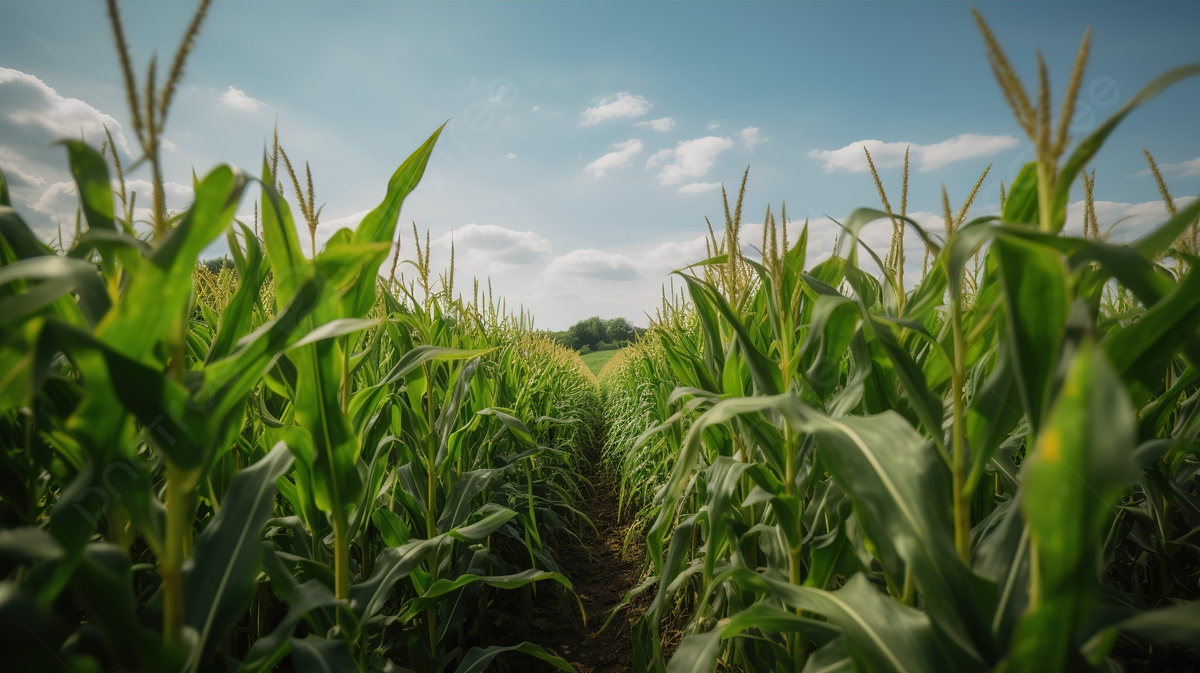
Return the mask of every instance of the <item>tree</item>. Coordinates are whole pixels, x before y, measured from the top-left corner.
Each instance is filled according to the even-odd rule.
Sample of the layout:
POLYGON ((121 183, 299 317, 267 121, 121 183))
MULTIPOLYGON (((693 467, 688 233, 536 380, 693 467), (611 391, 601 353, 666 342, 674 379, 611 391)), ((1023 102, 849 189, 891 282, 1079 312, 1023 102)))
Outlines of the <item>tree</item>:
POLYGON ((609 320, 605 321, 606 333, 606 341, 617 343, 632 341, 636 336, 636 329, 626 318, 620 317, 616 317, 609 320))
POLYGON ((572 337, 577 348, 588 346, 591 350, 595 350, 600 342, 606 340, 607 335, 606 322, 596 315, 578 322, 568 330, 572 337))

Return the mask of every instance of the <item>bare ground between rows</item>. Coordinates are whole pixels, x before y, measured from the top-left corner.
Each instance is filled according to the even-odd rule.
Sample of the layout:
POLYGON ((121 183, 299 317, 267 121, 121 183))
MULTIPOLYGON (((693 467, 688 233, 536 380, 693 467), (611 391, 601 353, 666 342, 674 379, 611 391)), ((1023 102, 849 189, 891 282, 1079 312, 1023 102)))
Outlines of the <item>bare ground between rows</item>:
MULTIPOLYGON (((572 598, 569 607, 552 592, 539 591, 538 596, 532 603, 532 619, 515 627, 511 642, 529 640, 571 663, 579 673, 622 673, 632 670, 631 626, 646 610, 652 600, 653 590, 644 592, 619 612, 605 630, 596 633, 627 591, 636 586, 642 578, 644 551, 636 539, 622 555, 622 546, 629 523, 618 516, 618 487, 613 477, 602 470, 597 452, 589 452, 584 475, 591 486, 584 484, 586 500, 579 507, 595 525, 596 531, 585 525, 581 545, 565 540, 561 542, 559 563, 578 593, 587 618, 585 627, 580 617, 579 604, 572 598)), ((510 670, 550 671, 555 669, 544 662, 529 660, 519 662, 509 660, 510 670)))

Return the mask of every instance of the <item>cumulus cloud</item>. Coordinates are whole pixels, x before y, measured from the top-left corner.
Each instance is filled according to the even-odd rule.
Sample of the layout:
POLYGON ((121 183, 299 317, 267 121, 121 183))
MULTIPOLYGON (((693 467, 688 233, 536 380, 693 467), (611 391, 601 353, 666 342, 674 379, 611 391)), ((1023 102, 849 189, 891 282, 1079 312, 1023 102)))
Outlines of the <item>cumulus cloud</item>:
POLYGON ((593 249, 577 249, 565 255, 554 258, 547 266, 545 273, 550 276, 571 276, 598 280, 619 281, 636 280, 640 275, 638 268, 634 261, 622 254, 605 252, 593 249))
MULTIPOLYGON (((1157 164, 1161 173, 1169 175, 1173 174, 1177 177, 1187 177, 1195 175, 1200 175, 1200 157, 1175 164, 1157 164)), ((1143 177, 1151 175, 1151 170, 1146 168, 1128 177, 1143 177)))
POLYGON ((517 155, 514 153, 509 153, 507 156, 508 159, 513 159, 517 158, 517 155))
POLYGON ((630 140, 612 145, 615 149, 587 165, 584 170, 592 172, 595 178, 603 177, 607 171, 627 167, 631 162, 633 157, 642 152, 644 146, 641 140, 637 139, 630 140))
MULTIPOLYGON (((1164 203, 1160 200, 1138 203, 1126 203, 1106 201, 1095 201, 1094 206, 1100 231, 1103 234, 1111 229, 1109 241, 1114 243, 1125 242, 1132 242, 1167 220, 1170 216, 1164 203)), ((1082 228, 1084 201, 1078 201, 1068 205, 1067 220, 1064 229, 1069 235, 1080 235, 1082 228)), ((1196 197, 1187 196, 1173 198, 1177 208, 1182 209, 1195 201, 1196 197)))
POLYGON ((73 222, 77 202, 64 148, 53 143, 64 138, 83 138, 96 148, 106 139, 105 126, 112 133, 115 143, 127 158, 132 156, 120 123, 116 119, 79 99, 64 97, 37 76, 9 68, 0 67, 0 165, 6 174, 14 201, 30 206, 21 213, 31 227, 45 240, 53 238, 56 221, 73 222), (31 204, 39 204, 46 210, 34 210, 31 204))
POLYGON ((227 106, 237 110, 251 112, 256 110, 261 106, 266 106, 263 102, 250 97, 241 90, 230 86, 226 92, 219 97, 219 101, 227 106))
POLYGON ((677 189, 677 192, 691 194, 708 192, 719 188, 721 183, 703 183, 697 182, 695 183, 690 183, 682 186, 677 189))
POLYGON ((768 138, 760 135, 760 128, 756 127, 748 127, 737 133, 740 137, 745 145, 746 149, 751 150, 756 146, 768 140, 768 138))
POLYGON ((540 106, 535 106, 537 105, 533 106, 531 111, 533 112, 537 112, 540 110, 540 106))
POLYGON ((721 126, 720 122, 715 121, 711 121, 705 125, 706 130, 712 131, 715 130, 721 126))
POLYGON ((665 164, 657 176, 664 185, 678 184, 686 179, 703 177, 713 165, 720 154, 734 146, 734 142, 727 138, 710 136, 686 141, 680 141, 675 149, 663 149, 651 156, 645 168, 649 169, 665 164))
MULTIPOLYGON (((78 205, 77 190, 74 181, 60 181, 52 184, 36 198, 26 203, 28 207, 47 216, 52 223, 74 224, 78 205)), ((137 202, 141 207, 135 209, 134 216, 136 220, 149 220, 152 216, 153 190, 150 182, 144 179, 126 180, 126 192, 137 192, 137 202)), ((191 187, 172 182, 165 182, 164 187, 167 210, 180 211, 188 207, 193 199, 193 191, 191 187)), ((118 182, 113 180, 114 189, 118 189, 118 182)))
POLYGON ((671 130, 675 125, 675 120, 670 117, 665 117, 660 119, 638 122, 633 125, 636 127, 645 128, 660 132, 666 132, 671 130))
MULTIPOLYGON (((45 145, 63 138, 78 138, 82 130, 85 139, 98 143, 104 136, 105 125, 112 132, 116 142, 130 155, 127 141, 121 133, 121 125, 111 116, 78 99, 64 97, 36 76, 12 69, 0 67, 0 114, 0 135, 11 148, 14 140, 21 137, 26 145, 45 145)), ((66 156, 60 148, 55 148, 55 154, 66 156)))
POLYGON ((38 175, 26 173, 18 164, 24 157, 0 146, 0 169, 3 170, 10 188, 30 188, 39 187, 45 184, 45 179, 38 175))
POLYGON ((434 244, 448 250, 452 239, 455 247, 456 256, 465 255, 464 261, 485 261, 514 266, 528 266, 542 259, 551 252, 551 242, 531 231, 520 232, 495 225, 480 225, 472 223, 443 235, 434 244))
POLYGON ((633 95, 628 92, 620 92, 613 96, 603 99, 594 107, 587 108, 582 112, 580 125, 587 126, 613 119, 635 118, 645 114, 654 107, 642 95, 633 95))
POLYGON ((838 150, 824 150, 812 149, 807 155, 824 161, 823 172, 830 173, 839 169, 855 172, 864 172, 870 169, 863 150, 864 146, 868 149, 877 168, 892 168, 902 166, 907 147, 919 171, 929 171, 957 161, 992 155, 1018 146, 1018 139, 1013 136, 989 136, 974 134, 961 134, 941 142, 928 145, 905 142, 885 142, 877 140, 856 141, 838 150))

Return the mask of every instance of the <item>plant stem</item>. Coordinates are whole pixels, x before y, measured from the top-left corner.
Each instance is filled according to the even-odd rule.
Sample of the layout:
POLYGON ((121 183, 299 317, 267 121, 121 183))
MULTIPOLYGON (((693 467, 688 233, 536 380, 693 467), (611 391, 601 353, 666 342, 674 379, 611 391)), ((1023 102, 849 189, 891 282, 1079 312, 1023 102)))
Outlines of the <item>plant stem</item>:
POLYGON ((1039 228, 1045 232, 1053 232, 1052 212, 1056 179, 1056 165, 1045 159, 1038 159, 1037 164, 1038 190, 1039 220, 1039 228))
POLYGON ((951 299, 951 314, 954 348, 954 369, 952 377, 953 394, 953 449, 952 462, 953 484, 953 500, 956 549, 964 562, 969 564, 970 558, 969 540, 970 536, 970 517, 964 493, 966 470, 966 456, 964 395, 965 377, 964 373, 965 343, 963 335, 961 309, 961 299, 956 296, 951 299))
POLYGON ((183 581, 182 566, 188 555, 189 538, 193 516, 194 489, 197 479, 197 472, 181 471, 168 464, 167 471, 167 518, 166 547, 158 565, 163 587, 163 640, 168 649, 181 645, 181 635, 184 613, 183 581))
POLYGON ((335 555, 335 572, 336 598, 341 599, 349 599, 349 541, 347 535, 348 523, 343 509, 339 507, 334 513, 333 522, 335 537, 334 551, 335 555))
MULTIPOLYGON (((425 516, 427 539, 433 539, 437 534, 437 514, 436 510, 437 484, 436 458, 438 448, 437 433, 433 432, 435 423, 434 416, 434 383, 429 363, 422 364, 426 385, 425 395, 427 403, 426 416, 430 434, 426 443, 427 483, 425 516)), ((426 610, 426 618, 428 626, 429 652, 431 656, 437 657, 437 607, 435 603, 426 610)), ((439 550, 436 546, 429 557, 430 586, 438 580, 439 550)))

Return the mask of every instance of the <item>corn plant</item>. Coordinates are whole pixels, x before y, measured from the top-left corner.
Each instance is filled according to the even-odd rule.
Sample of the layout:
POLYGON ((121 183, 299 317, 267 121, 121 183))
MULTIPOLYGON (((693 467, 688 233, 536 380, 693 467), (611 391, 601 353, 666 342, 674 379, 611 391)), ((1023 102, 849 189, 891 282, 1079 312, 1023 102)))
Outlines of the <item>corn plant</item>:
MULTIPOLYGON (((312 254, 305 257, 273 156, 264 156, 261 180, 223 164, 195 181, 195 202, 178 216, 164 212, 156 153, 171 93, 208 7, 202 2, 160 100, 151 64, 144 121, 137 131, 157 185, 153 234, 139 238, 115 151, 123 213, 116 213, 106 154, 79 140, 63 141, 86 224, 63 255, 41 243, 13 208, 0 173, 0 427, 6 476, 0 490, 0 559, 4 577, 0 605, 5 651, 16 670, 270 671, 288 655, 297 671, 414 669, 478 671, 503 652, 522 652, 569 671, 569 665, 533 644, 489 645, 500 590, 528 592, 545 579, 569 609, 572 584, 557 566, 557 547, 572 542, 586 519, 578 512, 580 448, 593 440, 597 390, 576 356, 534 332, 529 315, 511 316, 497 302, 454 298, 451 269, 440 284, 429 283, 428 247, 419 256, 424 298, 379 275, 396 233, 401 206, 423 175, 440 128, 389 179, 382 202, 353 229, 338 230, 319 251, 315 245, 312 189, 303 205, 312 254), (214 275, 196 263, 200 252, 224 235, 235 266, 214 275), (251 182, 262 185, 261 224, 252 229, 233 217, 251 182)), ((136 121, 140 108, 115 3, 109 5, 136 121)))
POLYGON ((604 380, 606 405, 638 416, 632 427, 610 421, 609 460, 638 484, 647 465, 671 465, 669 477, 632 496, 653 523, 646 532, 650 578, 629 593, 655 588, 654 601, 634 630, 634 657, 638 670, 663 670, 660 622, 674 612, 688 621, 667 670, 933 671, 1191 670, 1200 640, 1200 559, 1192 537, 1200 520, 1197 480, 1200 290, 1195 257, 1173 245, 1200 216, 1200 202, 1170 213, 1165 222, 1131 245, 1061 235, 1071 186, 1121 119, 1174 82, 1200 73, 1200 66, 1181 67, 1156 79, 1058 163, 1071 141, 1065 132, 1086 59, 1085 36, 1057 129, 1050 127, 1050 95, 1044 67, 1036 109, 1030 104, 1000 47, 980 17, 991 61, 1008 100, 1039 152, 1008 189, 1002 214, 964 222, 949 215, 944 238, 891 210, 856 209, 843 222, 835 256, 806 270, 807 226, 789 246, 786 221, 767 214, 761 264, 740 254, 740 196, 708 258, 677 273, 688 286, 690 307, 654 325, 646 344, 604 380), (912 227, 930 251, 930 267, 916 288, 907 292, 895 269, 902 248, 883 260, 857 238, 861 228, 879 220, 912 227), (860 254, 870 255, 882 274, 876 278, 859 268, 860 254), (977 253, 984 257, 977 280, 969 285, 967 266, 977 253), (1119 312, 1105 294, 1117 292, 1129 305, 1119 312), (1176 272, 1158 262, 1166 256, 1182 261, 1176 272))

